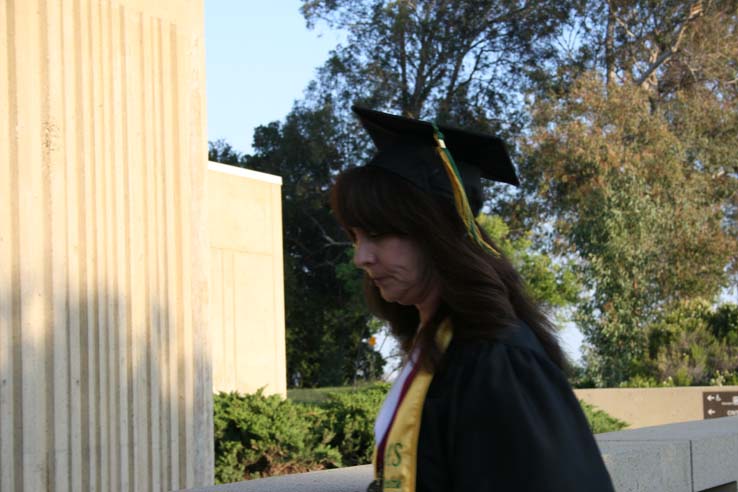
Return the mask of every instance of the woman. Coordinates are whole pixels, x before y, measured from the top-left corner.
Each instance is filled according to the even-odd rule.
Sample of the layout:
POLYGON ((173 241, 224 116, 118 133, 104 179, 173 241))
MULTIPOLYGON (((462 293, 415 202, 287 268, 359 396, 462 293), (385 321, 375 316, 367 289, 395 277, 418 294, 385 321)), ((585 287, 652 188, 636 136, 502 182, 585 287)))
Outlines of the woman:
POLYGON ((517 185, 515 172, 501 139, 444 127, 441 131, 433 124, 353 107, 379 150, 366 166, 350 169, 337 178, 331 197, 332 211, 355 243, 355 264, 365 272, 365 292, 371 311, 388 322, 408 358, 379 415, 376 427, 375 478, 369 490, 434 491, 613 491, 611 482, 583 413, 564 375, 565 360, 548 319, 526 294, 522 279, 474 221, 482 202, 481 177, 517 185))

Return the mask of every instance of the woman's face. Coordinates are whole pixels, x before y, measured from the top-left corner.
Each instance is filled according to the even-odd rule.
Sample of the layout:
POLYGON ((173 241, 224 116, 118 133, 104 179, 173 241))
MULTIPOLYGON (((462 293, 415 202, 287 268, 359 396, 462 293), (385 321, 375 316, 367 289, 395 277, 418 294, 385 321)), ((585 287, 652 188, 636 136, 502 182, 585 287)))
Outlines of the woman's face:
POLYGON ((422 304, 427 293, 427 286, 423 280, 424 265, 422 252, 416 242, 405 237, 390 234, 380 235, 373 234, 360 228, 351 228, 355 246, 354 257, 354 264, 365 271, 379 290, 382 297, 385 301, 394 302, 405 305, 417 305, 422 304))

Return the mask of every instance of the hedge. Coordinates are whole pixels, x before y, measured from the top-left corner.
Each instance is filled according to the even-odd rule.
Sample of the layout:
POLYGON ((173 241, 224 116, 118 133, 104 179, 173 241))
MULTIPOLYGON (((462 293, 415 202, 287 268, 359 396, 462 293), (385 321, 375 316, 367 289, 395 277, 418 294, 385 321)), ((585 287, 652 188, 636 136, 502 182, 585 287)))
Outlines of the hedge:
MULTIPOLYGON (((261 390, 254 394, 218 393, 214 399, 215 449, 215 483, 226 483, 281 474, 295 473, 369 463, 372 455, 374 419, 389 388, 388 384, 380 383, 348 391, 333 391, 316 398, 317 402, 295 402, 277 395, 265 396, 261 390)), ((594 433, 599 433, 622 429, 626 424, 581 401, 582 407, 594 433)))
POLYGON ((214 397, 215 474, 216 483, 226 483, 267 476, 301 472, 342 466, 341 456, 337 449, 329 444, 333 437, 327 424, 329 417, 320 407, 296 404, 277 395, 264 396, 261 390, 255 394, 243 395, 232 393, 219 393, 214 397))

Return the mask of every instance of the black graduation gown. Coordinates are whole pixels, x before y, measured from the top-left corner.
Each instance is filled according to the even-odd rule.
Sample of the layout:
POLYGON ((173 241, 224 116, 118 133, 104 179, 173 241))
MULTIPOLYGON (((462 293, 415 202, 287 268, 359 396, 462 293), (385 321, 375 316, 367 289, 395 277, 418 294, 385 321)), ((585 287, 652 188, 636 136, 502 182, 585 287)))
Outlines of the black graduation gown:
POLYGON ((580 492, 613 492, 613 486, 583 412, 563 372, 550 361, 534 334, 526 325, 522 324, 500 340, 464 342, 453 340, 447 351, 444 362, 433 378, 424 405, 418 447, 417 492, 580 492))

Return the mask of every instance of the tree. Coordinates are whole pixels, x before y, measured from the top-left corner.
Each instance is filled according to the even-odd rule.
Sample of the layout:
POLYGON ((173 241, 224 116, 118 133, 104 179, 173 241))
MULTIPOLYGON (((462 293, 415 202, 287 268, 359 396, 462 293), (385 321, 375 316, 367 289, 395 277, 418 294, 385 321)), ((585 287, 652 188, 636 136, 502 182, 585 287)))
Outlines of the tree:
POLYGON ((466 0, 399 0, 303 0, 302 11, 310 27, 324 21, 330 28, 343 30, 347 35, 346 43, 336 48, 320 71, 312 93, 319 101, 328 96, 342 109, 357 101, 378 109, 394 110, 411 117, 429 117, 483 130, 507 129, 515 133, 523 124, 522 108, 516 99, 525 68, 543 63, 553 54, 546 42, 570 12, 569 2, 552 1, 466 0))
POLYGON ((662 319, 650 326, 648 332, 649 357, 644 362, 644 366, 637 379, 648 381, 654 383, 683 385, 732 384, 738 383, 738 316, 738 306, 734 304, 723 304, 716 307, 704 300, 697 299, 679 303, 668 310, 662 319))
POLYGON ((577 20, 584 43, 559 63, 550 79, 531 90, 533 125, 523 145, 522 171, 528 194, 521 196, 515 216, 527 220, 546 220, 553 225, 552 246, 575 257, 590 295, 579 308, 578 317, 590 347, 588 358, 589 373, 597 384, 616 384, 639 374, 649 357, 649 328, 678 304, 692 299, 715 299, 721 288, 729 284, 736 267, 736 227, 738 113, 736 107, 735 67, 738 63, 735 2, 615 2, 590 2, 577 20))
POLYGON ((242 155, 223 139, 219 139, 214 142, 208 142, 209 146, 208 153, 208 160, 215 162, 234 165, 242 167, 242 162, 245 156, 242 155))

